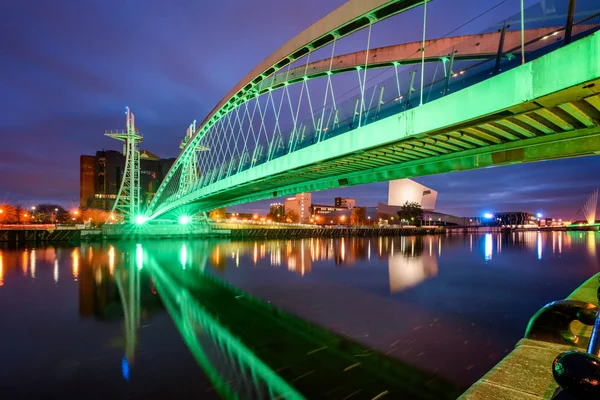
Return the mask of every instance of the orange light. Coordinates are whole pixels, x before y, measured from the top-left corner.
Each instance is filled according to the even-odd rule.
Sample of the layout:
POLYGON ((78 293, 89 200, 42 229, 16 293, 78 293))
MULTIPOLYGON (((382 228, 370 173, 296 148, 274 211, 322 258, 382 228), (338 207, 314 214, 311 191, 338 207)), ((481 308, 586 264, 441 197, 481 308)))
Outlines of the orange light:
POLYGON ((0 209, 0 214, 4 213, 3 212, 3 209, 0 209))
POLYGON ((78 215, 79 213, 79 211, 78 210, 74 210, 73 213, 74 215, 78 215))

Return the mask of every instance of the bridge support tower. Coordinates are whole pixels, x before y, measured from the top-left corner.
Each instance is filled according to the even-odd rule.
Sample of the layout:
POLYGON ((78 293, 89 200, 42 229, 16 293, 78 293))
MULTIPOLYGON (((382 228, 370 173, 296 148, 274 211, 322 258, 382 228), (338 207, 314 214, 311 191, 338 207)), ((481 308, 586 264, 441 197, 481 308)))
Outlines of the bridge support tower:
POLYGON ((137 219, 142 218, 140 211, 140 160, 139 143, 142 143, 143 138, 135 127, 134 119, 134 115, 128 107, 126 107, 126 130, 122 131, 106 131, 104 135, 124 142, 123 148, 123 152, 126 156, 125 168, 118 193, 111 212, 113 215, 117 213, 122 214, 127 222, 133 223, 138 222, 137 219))

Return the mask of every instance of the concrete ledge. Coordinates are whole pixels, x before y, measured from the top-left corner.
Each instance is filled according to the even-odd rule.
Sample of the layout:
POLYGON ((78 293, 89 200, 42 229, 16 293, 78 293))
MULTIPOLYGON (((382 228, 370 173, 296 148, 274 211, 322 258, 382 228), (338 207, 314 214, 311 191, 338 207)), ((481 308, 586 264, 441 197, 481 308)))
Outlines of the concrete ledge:
MULTIPOLYGON (((552 361, 562 352, 574 349, 584 349, 589 339, 592 328, 575 321, 571 327, 572 331, 585 338, 578 346, 562 345, 527 339, 520 339, 513 351, 462 395, 459 399, 463 400, 544 399, 551 399, 558 387, 552 375, 552 361)), ((584 301, 595 304, 597 300, 596 293, 600 274, 596 274, 571 294, 567 299, 584 301)))

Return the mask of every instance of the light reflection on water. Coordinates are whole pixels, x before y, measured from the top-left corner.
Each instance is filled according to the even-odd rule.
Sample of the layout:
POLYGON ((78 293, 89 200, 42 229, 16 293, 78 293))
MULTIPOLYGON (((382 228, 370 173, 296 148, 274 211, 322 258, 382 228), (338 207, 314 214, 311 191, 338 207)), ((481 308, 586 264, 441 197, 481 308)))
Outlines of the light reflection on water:
POLYGON ((529 318, 545 303, 565 297, 582 282, 598 270, 597 250, 600 234, 595 232, 514 232, 506 234, 489 233, 481 235, 398 237, 230 241, 226 240, 154 241, 139 243, 86 244, 70 248, 0 249, 0 303, 10 285, 22 285, 23 278, 35 284, 30 290, 40 290, 36 301, 43 302, 46 293, 42 287, 50 282, 60 290, 77 284, 80 309, 100 311, 108 306, 99 296, 102 291, 90 293, 88 288, 114 284, 114 275, 130 258, 138 271, 146 270, 147 255, 181 269, 210 273, 273 304, 327 328, 351 337, 392 356, 405 360, 464 384, 472 383, 503 357, 522 335, 529 318))

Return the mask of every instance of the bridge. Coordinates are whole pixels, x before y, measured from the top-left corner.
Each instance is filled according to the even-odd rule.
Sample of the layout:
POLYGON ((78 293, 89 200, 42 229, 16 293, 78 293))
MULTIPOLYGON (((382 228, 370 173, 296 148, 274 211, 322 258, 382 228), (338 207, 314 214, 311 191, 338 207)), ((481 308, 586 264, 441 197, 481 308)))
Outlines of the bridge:
POLYGON ((449 6, 442 1, 432 3, 416 0, 350 0, 276 50, 232 88, 200 124, 193 123, 181 143, 181 152, 166 176, 141 220, 187 216, 216 208, 298 193, 457 171, 596 154, 600 153, 600 38, 597 6, 591 2, 569 0, 555 10, 546 10, 543 2, 525 10, 516 9, 514 15, 483 33, 426 40, 426 27, 436 23, 427 20, 427 8, 449 6), (423 41, 377 46, 390 40, 385 21, 418 16, 423 17, 423 41))

